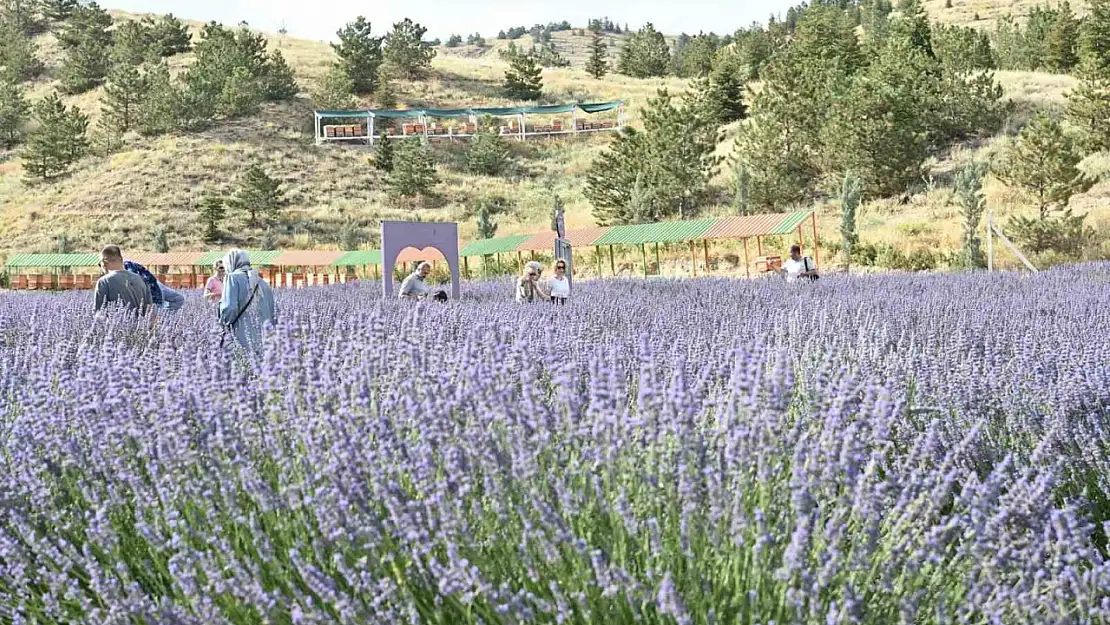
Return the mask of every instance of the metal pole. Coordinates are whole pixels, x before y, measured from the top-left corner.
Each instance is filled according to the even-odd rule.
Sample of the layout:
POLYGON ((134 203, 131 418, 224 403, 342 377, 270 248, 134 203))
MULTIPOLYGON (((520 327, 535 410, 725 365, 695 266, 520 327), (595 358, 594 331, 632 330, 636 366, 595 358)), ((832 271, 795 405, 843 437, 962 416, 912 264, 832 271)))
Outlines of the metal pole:
POLYGON ((692 273, 693 277, 697 277, 696 266, 696 244, 694 241, 690 241, 691 256, 692 264, 692 273))
POLYGON ((597 263, 598 277, 600 278, 602 275, 602 271, 603 267, 602 258, 600 247, 595 246, 595 258, 597 263))
POLYGON ((995 271, 995 240, 991 231, 991 215, 996 211, 987 211, 987 272, 995 271))
POLYGON ((662 266, 660 260, 659 247, 659 243, 655 242, 654 246, 656 265, 657 263, 657 275, 662 276, 662 266))
POLYGON ((641 245, 642 259, 644 275, 645 279, 648 274, 647 262, 646 253, 646 244, 642 243, 641 245))
POLYGON ((744 258, 746 277, 750 278, 750 267, 748 247, 747 238, 742 239, 743 244, 744 258))
POLYGON ((814 253, 813 255, 815 264, 819 264, 819 241, 817 231, 816 213, 811 213, 813 234, 814 248, 814 253))
POLYGON ((704 258, 706 270, 706 275, 708 276, 710 272, 709 255, 709 248, 707 239, 703 239, 703 244, 704 258))
POLYGON ((614 250, 613 245, 609 245, 609 251, 611 270, 614 277, 617 275, 616 268, 615 270, 615 265, 614 250))
POLYGON ((762 243, 760 235, 756 237, 757 243, 757 255, 759 256, 763 256, 763 254, 762 243))
POLYGON ((520 122, 521 126, 520 133, 520 139, 523 143, 526 137, 526 116, 523 112, 520 115, 520 122))
POLYGON ((374 116, 369 116, 369 135, 368 139, 369 145, 373 145, 374 141, 375 133, 375 120, 374 116))

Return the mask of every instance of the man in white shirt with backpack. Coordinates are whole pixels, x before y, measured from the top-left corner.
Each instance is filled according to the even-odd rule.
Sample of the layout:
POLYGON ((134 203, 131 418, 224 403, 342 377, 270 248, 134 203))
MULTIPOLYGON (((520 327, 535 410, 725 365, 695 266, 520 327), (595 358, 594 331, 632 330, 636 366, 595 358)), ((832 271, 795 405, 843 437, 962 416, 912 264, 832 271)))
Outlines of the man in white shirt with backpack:
POLYGON ((794 282, 799 279, 816 280, 818 275, 815 265, 811 258, 801 256, 801 246, 796 244, 791 246, 790 251, 790 258, 783 263, 783 274, 788 282, 794 282))

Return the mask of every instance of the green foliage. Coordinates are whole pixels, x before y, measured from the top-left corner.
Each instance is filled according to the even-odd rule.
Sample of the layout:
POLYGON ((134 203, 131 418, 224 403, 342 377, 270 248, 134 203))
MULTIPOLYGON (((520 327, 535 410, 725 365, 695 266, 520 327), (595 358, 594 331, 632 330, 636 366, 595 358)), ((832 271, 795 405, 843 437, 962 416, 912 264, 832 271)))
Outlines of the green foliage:
POLYGON ((338 65, 333 65, 324 77, 318 84, 317 90, 312 93, 312 104, 316 110, 351 110, 357 108, 357 102, 353 94, 354 84, 348 74, 338 65))
POLYGON ((506 98, 517 100, 538 100, 542 95, 543 82, 541 74, 542 70, 536 63, 532 56, 527 54, 517 54, 510 61, 510 68, 506 71, 503 86, 503 91, 506 98))
POLYGON ((66 108, 56 92, 40 101, 34 106, 35 116, 39 124, 39 130, 29 138, 22 155, 25 174, 29 180, 39 179, 48 181, 67 172, 70 166, 84 155, 88 147, 86 135, 88 120, 76 107, 66 108))
POLYGON ((565 207, 565 204, 562 199, 558 194, 554 194, 552 202, 552 209, 550 213, 550 227, 551 231, 558 233, 559 229, 558 224, 558 218, 560 213, 564 211, 565 207))
POLYGON ((79 5, 78 0, 41 0, 40 4, 42 15, 48 20, 52 22, 62 22, 70 18, 79 5))
POLYGON ((738 56, 722 49, 712 70, 706 77, 694 81, 695 98, 703 108, 706 118, 722 125, 745 118, 747 114, 747 107, 744 101, 746 87, 742 77, 743 69, 738 56))
POLYGON ((34 35, 41 32, 43 24, 39 18, 37 0, 0 0, 0 20, 12 25, 15 30, 27 36, 34 35))
POLYGON ((76 250, 72 240, 65 231, 61 231, 56 235, 54 243, 54 252, 60 254, 67 254, 72 253, 76 250))
POLYGON ((1076 130, 1079 144, 1088 152, 1110 150, 1110 67, 1100 67, 1096 61, 1086 60, 1079 71, 1081 83, 1067 95, 1067 116, 1070 123, 1076 130))
POLYGON ((1014 215, 1007 222, 1007 232, 1016 245, 1026 253, 1041 254, 1048 252, 1055 252, 1071 258, 1081 257, 1085 246, 1092 240, 1093 232, 1085 226, 1085 215, 1075 215, 1069 207, 1049 215, 1034 217, 1014 215))
POLYGON ((146 78, 137 68, 127 64, 118 64, 109 75, 102 102, 103 119, 121 132, 125 132, 139 126, 142 104, 148 93, 148 86, 146 78))
POLYGON ((387 109, 396 107, 397 103, 397 95, 395 85, 395 72, 390 65, 384 63, 379 67, 378 74, 378 86, 376 94, 376 99, 379 107, 387 109))
POLYGON ((482 34, 476 32, 468 36, 466 42, 469 45, 475 46, 480 48, 484 48, 487 44, 485 39, 480 35, 482 34))
POLYGON ((491 176, 501 176, 509 166, 509 149, 503 138, 494 129, 480 134, 472 139, 467 155, 467 163, 469 171, 476 174, 491 176))
POLYGON ((981 268, 986 265, 982 247, 980 226, 986 209, 985 199, 982 190, 982 180, 988 169, 987 164, 971 162, 956 173, 954 186, 956 197, 963 223, 962 250, 965 264, 969 268, 981 268))
POLYGON ((945 25, 937 23, 932 26, 932 44, 935 55, 946 72, 966 73, 980 70, 993 69, 996 65, 988 34, 982 31, 967 27, 945 25))
POLYGON ((1110 72, 1110 0, 1088 0, 1089 13, 1083 23, 1080 34, 1079 51, 1082 60, 1092 71, 1101 72, 1110 72))
POLYGON ((109 14, 93 2, 88 5, 78 8, 64 30, 59 36, 59 40, 66 52, 60 74, 63 92, 71 94, 83 93, 100 85, 106 77, 111 66, 112 36, 109 30, 113 22, 109 14))
POLYGON ((269 56, 268 61, 265 65, 262 77, 262 98, 266 101, 283 101, 293 99, 298 92, 298 88, 292 68, 287 63, 279 50, 275 50, 269 56))
POLYGON ((1044 57, 1043 61, 1046 68, 1053 72, 1062 73, 1070 72, 1079 62, 1078 47, 1080 23, 1073 12, 1068 1, 1064 0, 1056 11, 1051 27, 1043 44, 1044 48, 1044 57))
POLYGON ((704 194, 709 180, 715 173, 720 160, 714 154, 719 137, 716 124, 704 116, 704 112, 695 106, 677 104, 665 90, 660 90, 658 96, 648 101, 642 115, 644 131, 626 128, 617 135, 610 146, 593 164, 588 175, 585 194, 594 206, 594 214, 598 223, 604 225, 631 223, 636 220, 652 220, 673 217, 685 218, 690 216, 704 194), (630 207, 630 197, 638 176, 642 176, 641 184, 648 199, 646 206, 630 207))
POLYGON ((845 174, 841 187, 840 200, 841 219, 840 230, 842 246, 845 255, 846 271, 850 268, 852 251, 859 240, 856 218, 857 210, 859 206, 861 197, 861 181, 850 172, 845 174))
POLYGON ((900 16, 892 22, 890 36, 904 41, 912 48, 930 58, 935 58, 932 41, 932 31, 926 14, 920 0, 908 0, 902 7, 900 16))
POLYGON ((167 14, 153 26, 152 38, 157 54, 162 57, 167 57, 188 52, 192 47, 191 36, 186 25, 171 14, 167 14))
POLYGON ((158 49, 155 45, 154 38, 154 22, 148 16, 140 20, 126 20, 117 25, 114 35, 114 47, 112 55, 115 62, 135 66, 140 65, 158 55, 158 49))
POLYGON ((637 78, 660 77, 666 75, 671 63, 670 50, 662 33, 656 31, 653 25, 649 22, 637 32, 629 36, 619 54, 618 71, 622 74, 637 78))
POLYGON ((730 184, 733 199, 732 204, 733 214, 740 216, 746 216, 749 212, 749 201, 751 186, 751 176, 747 168, 743 162, 737 159, 731 159, 730 164, 730 168, 732 173, 730 184))
POLYGON ((0 79, 18 83, 32 79, 41 74, 44 68, 43 64, 37 57, 37 46, 28 35, 23 32, 14 24, 6 20, 0 20, 0 79))
POLYGON ((355 22, 349 23, 337 33, 340 44, 331 44, 338 57, 338 65, 351 81, 355 94, 372 94, 377 87, 378 69, 383 63, 382 38, 372 36, 370 23, 360 15, 355 22))
POLYGON ((358 250, 365 238, 360 228, 351 220, 347 220, 340 231, 338 242, 341 250, 358 250))
POLYGON ((498 226, 497 223, 493 221, 488 203, 484 201, 479 203, 476 221, 478 239, 488 239, 493 238, 496 234, 498 226))
POLYGON ((23 127, 30 109, 19 86, 5 80, 0 80, 0 145, 7 147, 14 145, 20 140, 23 127))
POLYGON ((227 118, 248 115, 256 113, 263 99, 263 88, 259 80, 251 74, 250 70, 245 67, 239 66, 231 69, 231 75, 219 91, 216 101, 216 113, 227 118))
POLYGON ((920 48, 892 35, 885 52, 866 69, 854 77, 851 87, 832 103, 832 112, 822 134, 824 169, 828 172, 855 172, 863 193, 869 196, 884 197, 902 193, 921 179, 928 146, 928 116, 934 97, 935 84, 927 75, 932 62, 920 48))
POLYGON ((423 37, 427 29, 407 18, 402 21, 394 24, 392 30, 386 37, 384 42, 383 59, 404 76, 414 78, 421 76, 431 65, 431 60, 436 56, 436 50, 424 44, 423 37))
POLYGON ((427 193, 439 182, 435 167, 433 156, 430 151, 418 138, 400 140, 393 161, 393 168, 389 177, 389 184, 390 190, 395 196, 404 197, 413 197, 427 193))
POLYGON ((388 139, 387 134, 383 131, 375 145, 375 156, 374 160, 376 168, 382 171, 389 172, 393 172, 394 160, 394 140, 388 139))
POLYGON ((585 69, 588 74, 596 79, 600 79, 604 77, 609 70, 609 65, 607 59, 607 45, 604 36, 597 30, 591 32, 591 41, 589 45, 589 57, 586 63, 585 69))
POLYGON ((275 221, 284 202, 284 198, 278 182, 272 178, 258 165, 252 165, 247 171, 235 196, 228 201, 228 206, 232 209, 246 214, 248 226, 259 227, 261 223, 260 216, 265 217, 267 221, 275 221))
POLYGON ((677 69, 676 74, 682 77, 707 77, 713 69, 715 59, 720 43, 719 37, 715 35, 707 35, 702 33, 684 42, 681 38, 673 59, 677 69))
POLYGON ((203 240, 208 243, 215 243, 222 237, 219 228, 226 216, 226 199, 219 194, 206 194, 201 200, 199 207, 199 217, 204 229, 203 240))
POLYGON ((461 46, 463 42, 463 38, 457 34, 452 34, 448 39, 446 43, 446 48, 455 48, 461 46))
POLYGON ((528 54, 542 67, 550 67, 557 68, 570 66, 570 62, 563 57, 556 49, 551 41, 546 41, 537 46, 533 46, 528 54))
POLYGON ((1083 157, 1071 137, 1066 134, 1059 120, 1052 116, 1042 113, 1029 123, 1021 132, 994 169, 995 175, 1007 185, 1023 190, 1035 199, 1039 218, 1046 219, 1052 211, 1065 208, 1073 194, 1084 192, 1093 182, 1083 175, 1077 166, 1083 157))
POLYGON ((141 134, 149 136, 162 134, 172 131, 183 121, 185 104, 183 91, 171 76, 168 64, 164 61, 144 67, 143 80, 146 90, 145 96, 138 98, 138 129, 141 134))
POLYGON ((155 232, 153 247, 154 251, 158 253, 167 253, 171 250, 168 241, 168 234, 165 226, 159 226, 155 232))

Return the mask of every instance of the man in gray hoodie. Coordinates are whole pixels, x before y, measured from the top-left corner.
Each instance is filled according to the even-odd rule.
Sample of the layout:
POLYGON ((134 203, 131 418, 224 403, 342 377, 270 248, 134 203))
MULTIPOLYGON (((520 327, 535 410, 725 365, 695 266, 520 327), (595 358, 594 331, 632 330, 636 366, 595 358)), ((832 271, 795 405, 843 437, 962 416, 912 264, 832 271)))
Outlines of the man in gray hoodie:
POLYGON ((138 311, 141 315, 152 308, 152 299, 150 290, 140 276, 124 269, 124 261, 120 247, 113 245, 102 248, 100 265, 105 274, 98 281, 95 288, 95 310, 99 311, 111 303, 120 302, 129 309, 138 311))

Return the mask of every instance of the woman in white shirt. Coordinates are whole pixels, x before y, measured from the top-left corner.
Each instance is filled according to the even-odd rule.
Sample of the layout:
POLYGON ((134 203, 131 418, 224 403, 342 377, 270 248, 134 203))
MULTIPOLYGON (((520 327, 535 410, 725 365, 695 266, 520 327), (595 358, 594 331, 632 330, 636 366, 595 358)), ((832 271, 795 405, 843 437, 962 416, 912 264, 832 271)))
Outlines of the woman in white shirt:
POLYGON ((562 259, 558 259, 555 264, 554 275, 548 280, 548 290, 550 294, 551 302, 564 305, 570 294, 570 286, 569 281, 566 275, 566 262, 562 259))

